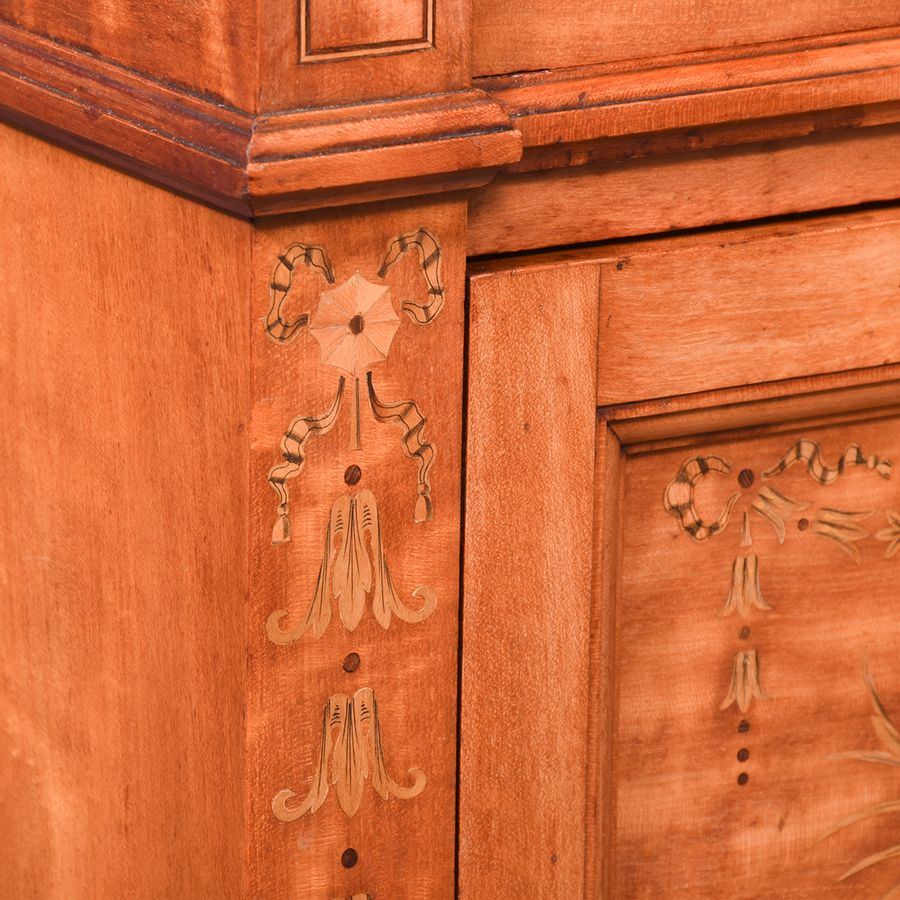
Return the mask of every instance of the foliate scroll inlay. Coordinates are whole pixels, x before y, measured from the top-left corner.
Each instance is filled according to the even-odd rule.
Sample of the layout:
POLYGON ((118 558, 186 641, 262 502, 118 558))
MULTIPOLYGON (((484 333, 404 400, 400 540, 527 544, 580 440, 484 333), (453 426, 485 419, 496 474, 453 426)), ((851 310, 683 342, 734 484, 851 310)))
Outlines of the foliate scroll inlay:
POLYGON ((748 710, 754 698, 766 699, 760 680, 760 671, 758 654, 756 650, 736 652, 733 662, 732 680, 727 694, 720 707, 723 711, 736 703, 742 713, 748 710))
MULTIPOLYGON (((865 469, 886 480, 892 476, 893 462, 877 455, 866 455, 856 443, 847 446, 834 466, 828 464, 817 441, 801 438, 791 445, 777 462, 760 473, 761 485, 753 496, 744 497, 756 481, 753 469, 738 467, 716 455, 691 457, 683 463, 665 489, 663 500, 664 508, 677 519, 680 529, 695 542, 703 542, 725 533, 736 509, 740 510, 741 524, 738 544, 742 550, 753 546, 754 523, 770 527, 780 545, 785 543, 788 525, 794 522, 799 530, 834 543, 856 562, 860 561, 859 543, 872 536, 866 524, 874 512, 870 510, 844 509, 822 504, 807 514, 813 502, 809 497, 791 497, 772 483, 795 465, 801 465, 820 488, 827 488, 853 467, 865 469), (696 495, 704 479, 731 475, 736 469, 738 490, 731 492, 717 513, 703 516, 696 495)), ((742 552, 735 556, 732 566, 730 586, 721 615, 736 614, 746 620, 754 609, 764 615, 774 609, 763 594, 761 583, 761 564, 756 552, 742 552)), ((760 680, 761 650, 757 647, 739 650, 732 656, 730 685, 720 709, 724 710, 734 704, 745 713, 754 699, 767 699, 760 680)), ((885 557, 892 557, 900 547, 900 514, 885 510, 888 525, 873 536, 887 543, 885 557)))
POLYGON ((743 620, 747 618, 752 607, 766 612, 773 608, 766 602, 761 589, 757 554, 752 553, 747 556, 738 556, 733 563, 731 587, 722 612, 723 617, 736 612, 743 620))

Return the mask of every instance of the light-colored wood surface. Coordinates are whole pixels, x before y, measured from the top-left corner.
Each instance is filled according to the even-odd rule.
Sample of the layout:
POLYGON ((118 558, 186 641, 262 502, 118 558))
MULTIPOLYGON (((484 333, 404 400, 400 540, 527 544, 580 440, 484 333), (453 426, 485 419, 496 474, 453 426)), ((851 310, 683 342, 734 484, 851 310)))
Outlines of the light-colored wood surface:
POLYGON ((238 0, 201 0, 186 4, 174 0, 127 2, 120 0, 95 0, 74 4, 60 0, 4 0, 0 5, 0 19, 56 41, 64 47, 84 48, 95 55, 166 82, 187 87, 192 92, 246 109, 255 109, 257 36, 255 28, 255 8, 238 0))
POLYGON ((0 452, 3 472, 0 526, 0 598, 5 622, 0 642, 0 880, 9 898, 241 898, 247 566, 246 534, 249 385, 248 343, 249 226, 5 126, 0 131, 4 164, 0 205, 8 213, 0 255, 5 324, 0 331, 0 400, 6 429, 0 452))
MULTIPOLYGON (((464 289, 463 202, 397 204, 311 218, 285 217, 258 228, 253 249, 251 541, 250 651, 248 709, 248 896, 320 899, 361 894, 405 900, 452 898, 454 887, 459 580, 464 289), (366 399, 363 377, 360 450, 353 450, 354 380, 349 374, 332 429, 312 434, 303 444, 304 466, 289 482, 291 541, 273 544, 279 498, 267 479, 281 463, 284 435, 297 417, 322 415, 333 405, 341 372, 321 362, 321 291, 336 291, 357 272, 368 282, 389 286, 396 330, 385 359, 370 370, 382 404, 412 400, 426 424, 403 439, 416 417, 407 413, 406 429, 391 420, 378 421, 366 399), (314 783, 322 734, 323 706, 334 695, 354 696, 367 687, 376 695, 387 774, 403 787, 414 785, 418 768, 426 780, 416 797, 384 799, 376 793, 371 761, 356 813, 333 786, 318 809, 291 822, 277 820, 271 802, 284 789, 294 794, 287 807, 299 808, 314 783), (384 556, 400 602, 417 611, 433 592, 437 606, 422 622, 407 622, 395 614, 386 629, 376 618, 374 587, 360 591, 356 615, 335 596, 347 583, 363 585, 378 552, 373 534, 363 534, 359 567, 344 565, 339 550, 324 598, 332 616, 318 637, 313 629, 291 643, 275 644, 267 634, 267 621, 277 609, 288 613, 275 624, 276 633, 300 626, 312 605, 322 562, 335 502, 348 504, 370 490, 366 510, 377 504, 384 556), (300 328, 289 342, 277 344, 266 333, 271 283, 292 282, 281 314, 288 320, 310 313, 309 329, 300 328), (415 244, 382 277, 378 275, 390 241, 426 227, 440 247, 440 261, 431 260, 424 275, 415 244), (419 438, 434 449, 428 474, 433 517, 422 522, 417 463, 403 449, 415 449, 419 438), (427 325, 414 323, 400 305, 433 303, 429 288, 439 272, 445 295, 439 312, 427 325), (322 248, 330 262, 334 284, 301 263, 304 253, 285 250, 297 242, 322 248), (348 847, 358 852, 358 864, 347 870, 340 860, 348 847), (345 671, 345 658, 358 653, 358 667, 345 671), (278 256, 295 261, 290 272, 278 256)), ((352 540, 350 526, 336 533, 335 550, 352 540)), ((435 251, 425 238, 426 259, 435 251)))
POLYGON ((631 249, 614 262, 603 263, 598 390, 600 405, 898 362, 900 347, 896 334, 897 304, 900 299, 900 219, 891 211, 850 215, 807 223, 741 229, 669 247, 664 240, 631 249))
POLYGON ((597 270, 581 266, 517 275, 514 271, 472 278, 468 400, 468 422, 459 817, 459 897, 477 900, 488 897, 580 897, 584 890, 587 752, 584 729, 587 720, 594 466, 596 335, 599 282, 597 270))
POLYGON ((887 511, 896 508, 896 473, 883 467, 900 454, 898 421, 876 412, 872 420, 753 432, 732 440, 707 441, 627 458, 620 511, 622 556, 618 589, 604 601, 615 604, 615 737, 612 748, 613 796, 606 813, 614 833, 608 856, 610 897, 629 898, 662 896, 750 898, 879 898, 900 879, 891 860, 840 882, 840 877, 864 857, 896 844, 896 820, 875 815, 820 842, 827 830, 845 816, 882 801, 897 799, 892 767, 837 758, 844 752, 881 750, 863 677, 868 669, 895 721, 900 703, 900 658, 897 654, 896 558, 885 558, 887 511), (702 541, 692 541, 663 506, 665 488, 689 456, 723 458, 732 469, 700 480, 695 501, 710 520, 733 492, 739 495, 729 523, 719 534, 702 541), (767 608, 726 614, 733 560, 752 551, 767 608), (758 662, 763 696, 754 698, 745 710, 724 705, 734 654, 748 650, 758 662), (751 506, 767 486, 806 506, 787 515, 784 541, 751 506), (800 437, 820 442, 821 458, 760 479, 800 437), (850 466, 826 484, 810 475, 834 466, 850 444, 860 444, 863 457, 877 456, 878 466, 850 466), (821 528, 835 510, 859 513, 848 533, 821 528), (743 512, 751 511, 752 546, 744 545, 743 512))
POLYGON ((604 5, 602 17, 590 0, 575 0, 563 9, 548 0, 529 0, 523 3, 510 0, 476 0, 474 7, 473 75, 486 75, 562 68, 710 49, 727 48, 895 25, 900 24, 900 12, 891 0, 804 0, 775 7, 765 0, 751 0, 736 7, 725 0, 712 0, 699 6, 686 0, 652 0, 638 4, 618 0, 604 5))
POLYGON ((754 144, 739 148, 676 154, 663 161, 652 159, 625 166, 621 162, 559 171, 500 177, 476 195, 470 206, 468 245, 470 255, 485 255, 664 232, 897 198, 900 193, 900 131, 892 125, 849 134, 754 144))
POLYGON ((896 99, 900 90, 900 40, 897 29, 884 29, 863 40, 857 35, 838 36, 826 45, 767 45, 768 52, 746 55, 709 54, 699 57, 635 61, 623 67, 601 66, 523 74, 478 81, 500 101, 521 130, 526 148, 664 131, 674 128, 688 128, 845 108, 858 109, 896 99))

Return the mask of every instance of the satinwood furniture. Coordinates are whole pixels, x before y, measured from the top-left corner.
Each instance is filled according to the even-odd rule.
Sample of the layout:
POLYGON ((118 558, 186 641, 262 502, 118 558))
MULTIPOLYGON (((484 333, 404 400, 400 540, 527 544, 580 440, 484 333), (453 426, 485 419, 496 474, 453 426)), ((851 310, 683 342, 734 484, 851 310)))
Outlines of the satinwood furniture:
POLYGON ((0 893, 11 899, 256 898, 263 900, 546 900, 659 898, 801 900, 900 897, 900 58, 900 6, 892 0, 517 1, 507 0, 203 0, 0 1, 0 139, 2 143, 0 541, 0 893))

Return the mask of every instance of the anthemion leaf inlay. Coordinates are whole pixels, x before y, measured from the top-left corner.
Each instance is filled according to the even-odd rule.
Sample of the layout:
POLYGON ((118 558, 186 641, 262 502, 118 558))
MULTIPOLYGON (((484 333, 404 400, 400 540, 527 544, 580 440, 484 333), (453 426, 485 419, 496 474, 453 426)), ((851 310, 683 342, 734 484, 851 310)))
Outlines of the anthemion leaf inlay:
POLYGON ((346 630, 353 631, 361 621, 368 596, 372 597, 372 611, 377 622, 387 630, 393 614, 406 623, 421 623, 433 613, 437 602, 436 591, 425 585, 420 585, 412 592, 414 597, 421 598, 421 606, 415 609, 408 608, 399 597, 393 583, 384 550, 382 532, 376 498, 370 490, 363 490, 354 497, 341 496, 333 504, 324 543, 322 560, 314 594, 305 618, 292 629, 282 630, 279 623, 289 614, 286 610, 276 610, 268 618, 266 628, 269 639, 278 644, 292 643, 308 632, 318 639, 323 635, 331 619, 333 600, 337 600, 341 620, 346 630))
POLYGON ((386 800, 392 797, 403 800, 414 798, 424 790, 427 778, 420 768, 409 768, 410 785, 398 785, 387 773, 378 707, 373 689, 363 687, 351 697, 339 693, 328 699, 323 711, 318 758, 312 784, 306 798, 296 806, 289 805, 295 793, 288 789, 280 790, 272 800, 272 810, 276 818, 284 822, 290 822, 317 811, 325 801, 330 789, 334 788, 340 807, 348 817, 354 816, 360 807, 365 782, 369 780, 377 794, 386 800))
POLYGON ((741 556, 737 557, 733 563, 731 588, 722 611, 722 615, 728 615, 735 612, 742 618, 746 620, 751 608, 767 611, 771 609, 763 596, 760 584, 758 561, 757 555, 752 553, 745 557, 741 556))
POLYGON ((758 654, 756 650, 736 652, 733 662, 732 680, 725 698, 720 706, 720 710, 724 710, 736 703, 742 713, 746 712, 750 707, 752 699, 766 699, 760 680, 760 671, 758 654))

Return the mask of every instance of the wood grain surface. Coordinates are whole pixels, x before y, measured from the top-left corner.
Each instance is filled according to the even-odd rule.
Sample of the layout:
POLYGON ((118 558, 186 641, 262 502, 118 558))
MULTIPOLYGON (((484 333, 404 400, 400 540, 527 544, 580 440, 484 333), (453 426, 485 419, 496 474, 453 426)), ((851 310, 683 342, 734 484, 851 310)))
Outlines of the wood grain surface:
POLYGON ((187 4, 173 0, 124 2, 120 0, 95 0, 74 4, 60 0, 1 0, 0 19, 51 39, 64 47, 82 48, 92 55, 148 75, 157 80, 186 88, 190 93, 203 95, 231 106, 253 109, 255 104, 257 40, 255 7, 236 0, 195 0, 187 4))
POLYGON ((890 26, 900 25, 900 12, 891 0, 804 0, 779 6, 760 0, 742 3, 739 9, 724 0, 711 0, 700 6, 687 0, 652 0, 635 5, 621 0, 604 5, 602 17, 590 0, 580 0, 567 4, 564 10, 549 0, 530 0, 524 3, 511 0, 476 0, 474 11, 473 75, 487 75, 573 67, 618 60, 637 59, 684 52, 743 46, 890 26))
POLYGON ((470 284, 471 312, 469 370, 460 776, 459 897, 581 897, 584 890, 587 753, 585 734, 591 613, 592 525, 595 416, 596 331, 599 282, 597 269, 561 267, 518 275, 513 271, 473 277, 470 284))
POLYGON ((619 162, 574 169, 499 177, 472 199, 467 238, 470 255, 519 251, 664 232, 892 199, 900 196, 900 131, 893 125, 840 134, 751 144, 742 147, 684 153, 627 164, 619 162))
POLYGON ((897 507, 895 476, 885 477, 865 465, 848 468, 831 484, 819 484, 802 462, 767 482, 759 479, 800 437, 819 442, 824 463, 832 468, 851 443, 881 460, 895 460, 900 452, 898 420, 874 411, 871 420, 746 431, 741 437, 693 440, 684 446, 627 458, 620 511, 622 554, 618 588, 605 602, 615 602, 615 736, 610 757, 615 791, 606 812, 613 834, 607 859, 610 897, 633 898, 662 896, 752 898, 880 898, 900 877, 891 860, 839 882, 840 877, 868 855, 896 844, 896 819, 875 815, 822 841, 827 829, 855 811, 896 798, 897 781, 891 767, 838 758, 843 752, 881 750, 863 675, 869 670, 895 722, 900 704, 900 658, 897 654, 896 558, 885 558, 887 511, 897 507), (731 492, 739 495, 730 524, 712 539, 693 542, 662 506, 666 485, 688 457, 699 454, 724 459, 733 469, 705 480, 697 490, 697 503, 709 519, 716 515, 731 492), (744 618, 723 612, 734 558, 751 551, 758 556, 760 586, 771 610, 752 609, 744 618), (809 506, 788 516, 783 544, 765 519, 752 514, 752 547, 743 547, 741 517, 765 485, 809 506), (734 653, 748 648, 757 654, 765 697, 754 699, 747 710, 722 709, 734 653), (817 525, 836 510, 858 511, 852 543, 860 557, 847 551, 850 542, 827 538, 817 525), (755 473, 752 484, 737 478, 738 471, 755 473))
POLYGON ((9 898, 242 898, 243 795, 247 568, 246 540, 249 388, 248 338, 249 226, 5 126, 0 129, 4 165, 0 205, 16 217, 7 221, 0 256, 5 326, 0 330, 0 399, 6 431, 0 450, 3 472, 0 526, 0 593, 5 623, 0 642, 0 880, 9 898))
POLYGON ((598 401, 600 405, 870 366, 900 362, 900 346, 896 334, 896 310, 900 292, 900 220, 894 210, 819 219, 804 223, 740 229, 673 245, 660 241, 629 249, 614 262, 603 263, 598 401))
MULTIPOLYGON (((253 389, 250 546, 251 550, 250 649, 248 709, 248 895, 317 899, 359 894, 410 900, 452 898, 454 889, 461 431, 464 298, 463 203, 392 204, 316 217, 286 217, 265 224, 255 232, 252 307, 253 389), (303 470, 289 481, 291 542, 272 544, 279 500, 266 479, 282 458, 282 439, 296 416, 319 416, 333 404, 341 372, 323 364, 318 340, 304 328, 282 345, 265 334, 271 284, 287 274, 278 257, 295 241, 322 247, 331 262, 334 286, 298 261, 283 314, 289 319, 319 309, 321 290, 337 288, 357 272, 369 282, 389 285, 396 314, 403 317, 385 360, 371 370, 382 403, 413 400, 426 421, 421 436, 436 452, 430 474, 433 519, 417 523, 417 464, 403 453, 404 430, 394 422, 377 422, 362 395, 360 451, 351 449, 353 378, 349 382, 331 431, 309 437, 303 470), (399 598, 414 610, 423 603, 412 591, 424 585, 436 593, 436 609, 424 622, 410 623, 393 616, 387 630, 375 620, 370 587, 359 624, 351 631, 344 626, 334 599, 331 620, 319 638, 309 631, 293 643, 278 646, 267 637, 266 621, 275 610, 286 610, 285 629, 301 623, 313 600, 333 504, 359 496, 369 490, 377 500, 385 558, 399 598), (381 799, 370 780, 364 785, 357 813, 347 816, 333 787, 319 809, 290 823, 275 819, 271 800, 285 788, 295 793, 294 808, 308 795, 319 756, 324 705, 332 695, 352 695, 366 687, 376 693, 387 772, 401 786, 412 783, 411 769, 420 768, 427 780, 423 791, 412 799, 381 799), (427 302, 429 289, 414 245, 382 279, 377 275, 390 240, 425 226, 440 243, 440 271, 445 293, 444 307, 429 325, 416 325, 400 308, 400 301, 427 302), (359 856, 355 866, 345 869, 341 857, 351 847, 359 856), (349 654, 358 654, 357 666, 344 667, 349 654)), ((361 572, 367 572, 376 547, 366 538, 361 572)))

